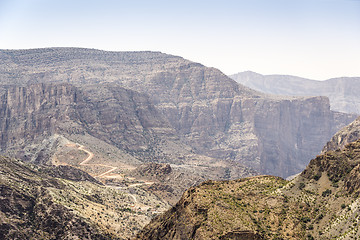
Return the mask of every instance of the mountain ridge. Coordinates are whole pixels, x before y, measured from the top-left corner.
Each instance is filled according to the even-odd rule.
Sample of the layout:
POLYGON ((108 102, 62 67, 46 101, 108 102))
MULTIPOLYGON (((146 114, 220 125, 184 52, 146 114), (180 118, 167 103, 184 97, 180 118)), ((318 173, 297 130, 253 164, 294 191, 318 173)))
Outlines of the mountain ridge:
MULTIPOLYGON (((235 82, 216 69, 207 67, 175 56, 151 52, 110 52, 86 49, 62 48, 54 49, 20 50, 16 51, 6 50, 0 51, 0 76, 2 85, 17 84, 21 86, 38 83, 57 84, 68 83, 81 90, 90 85, 115 85, 147 95, 157 111, 161 114, 183 143, 192 147, 195 153, 218 159, 236 161, 263 173, 284 176, 292 175, 302 170, 310 158, 320 152, 324 144, 338 129, 351 121, 355 116, 336 114, 328 110, 328 101, 324 98, 301 98, 271 96, 257 92, 235 82), (312 128, 307 124, 276 124, 284 119, 308 119, 303 122, 314 122, 315 117, 327 127, 312 128), (315 139, 309 141, 306 137, 307 132, 314 132, 315 139), (290 138, 284 133, 291 130, 297 138, 290 138), (261 116, 265 113, 274 120, 270 122, 261 116), (311 107, 310 104, 317 104, 316 109, 311 107)), ((94 96, 102 97, 103 92, 93 89, 94 96)))
POLYGON ((258 91, 270 94, 301 96, 325 96, 329 97, 331 104, 331 109, 337 111, 351 113, 360 114, 360 110, 358 107, 360 100, 357 94, 360 83, 360 77, 345 77, 333 78, 322 81, 313 80, 289 75, 278 75, 274 74, 270 75, 263 75, 249 71, 242 72, 229 76, 234 80, 258 91))

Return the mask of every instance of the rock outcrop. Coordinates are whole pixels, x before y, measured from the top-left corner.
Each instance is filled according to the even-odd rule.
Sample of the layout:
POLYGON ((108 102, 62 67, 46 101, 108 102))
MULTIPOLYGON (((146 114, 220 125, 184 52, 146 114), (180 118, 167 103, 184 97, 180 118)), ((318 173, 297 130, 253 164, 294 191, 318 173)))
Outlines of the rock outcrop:
POLYGON ((343 148, 346 145, 359 139, 360 137, 360 117, 356 119, 352 122, 352 123, 338 131, 325 146, 322 152, 326 152, 330 150, 335 150, 343 148))
POLYGON ((108 232, 91 222, 78 215, 68 208, 55 201, 52 195, 53 191, 47 189, 57 189, 54 191, 66 192, 67 186, 59 180, 40 172, 32 166, 26 165, 11 159, 0 157, 0 162, 1 170, 0 175, 1 179, 0 186, 0 239, 72 239, 76 238, 99 239, 123 239, 108 232))

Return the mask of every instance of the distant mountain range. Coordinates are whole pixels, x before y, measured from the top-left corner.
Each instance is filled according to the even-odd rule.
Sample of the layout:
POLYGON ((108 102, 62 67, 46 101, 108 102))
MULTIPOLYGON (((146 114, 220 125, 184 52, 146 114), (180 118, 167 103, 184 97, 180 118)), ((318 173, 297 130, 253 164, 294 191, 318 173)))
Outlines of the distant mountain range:
POLYGON ((242 72, 229 76, 234 80, 246 86, 261 92, 273 94, 292 96, 327 96, 330 100, 330 105, 332 110, 342 112, 360 114, 360 77, 348 77, 334 78, 324 81, 319 81, 311 80, 294 76, 284 75, 263 75, 249 71, 242 72))

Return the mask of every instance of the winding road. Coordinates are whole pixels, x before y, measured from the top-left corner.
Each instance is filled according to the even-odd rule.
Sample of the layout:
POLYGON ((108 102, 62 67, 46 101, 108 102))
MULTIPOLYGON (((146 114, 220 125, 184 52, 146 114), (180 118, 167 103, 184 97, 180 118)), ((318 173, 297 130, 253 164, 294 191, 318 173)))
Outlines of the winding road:
POLYGON ((119 167, 109 166, 111 165, 97 164, 91 164, 87 163, 94 157, 94 154, 91 152, 85 149, 83 145, 79 145, 78 149, 83 151, 88 154, 88 157, 78 165, 87 166, 99 166, 109 168, 111 169, 107 171, 96 176, 94 177, 103 177, 108 174, 109 174, 117 169, 119 167))
MULTIPOLYGON (((84 152, 88 154, 88 157, 80 163, 79 164, 79 165, 84 166, 99 166, 103 167, 110 168, 110 170, 108 170, 94 177, 103 177, 118 169, 118 167, 110 166, 112 165, 98 164, 93 164, 87 163, 92 160, 94 156, 94 154, 88 150, 82 145, 78 144, 75 145, 78 146, 78 150, 84 151, 84 152)), ((128 188, 144 185, 150 185, 154 183, 152 182, 146 181, 142 183, 137 183, 131 184, 128 186, 126 187, 128 188)), ((129 192, 128 193, 128 194, 133 200, 137 207, 143 208, 144 206, 140 204, 139 206, 139 203, 135 195, 134 195, 129 192)), ((122 187, 117 187, 117 189, 122 189, 122 187)))

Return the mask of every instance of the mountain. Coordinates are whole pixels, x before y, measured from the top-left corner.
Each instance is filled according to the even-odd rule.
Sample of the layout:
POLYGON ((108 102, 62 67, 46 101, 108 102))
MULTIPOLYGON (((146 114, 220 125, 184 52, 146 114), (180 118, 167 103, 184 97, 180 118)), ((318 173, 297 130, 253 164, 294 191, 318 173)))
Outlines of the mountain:
POLYGON ((115 84, 87 85, 80 88, 68 83, 36 83, 23 86, 3 86, 4 92, 1 98, 2 103, 0 115, 1 137, 1 145, 4 153, 35 164, 58 165, 69 165, 82 169, 106 184, 113 187, 136 186, 142 191, 151 183, 152 187, 144 191, 151 192, 157 192, 155 187, 162 189, 165 185, 161 180, 146 178, 146 174, 142 175, 131 173, 137 169, 143 168, 148 162, 152 162, 172 164, 172 173, 165 186, 174 189, 167 198, 170 203, 175 203, 185 189, 206 179, 224 179, 229 177, 227 171, 233 171, 233 177, 242 177, 256 174, 256 172, 241 165, 194 154, 192 148, 180 142, 179 138, 164 117, 159 113, 146 95, 120 87, 115 84))
MULTIPOLYGON (((171 163, 180 169, 196 172, 199 178, 221 177, 222 179, 246 176, 256 171, 265 174, 272 174, 285 177, 300 172, 312 157, 319 153, 324 145, 336 131, 353 120, 356 116, 331 111, 327 97, 282 97, 266 95, 252 90, 233 81, 218 70, 174 56, 156 52, 109 52, 91 49, 67 48, 50 48, 26 50, 0 50, 0 92, 2 104, 0 125, 2 129, 1 152, 15 156, 28 156, 32 161, 42 156, 50 156, 54 162, 56 157, 53 153, 60 148, 62 156, 77 149, 67 147, 67 141, 84 146, 92 152, 96 152, 96 166, 82 165, 83 170, 90 170, 102 176, 100 163, 105 161, 107 168, 126 169, 118 174, 126 174, 130 170, 146 162, 171 163), (54 141, 54 135, 63 137, 68 140, 54 141), (219 169, 218 173, 206 170, 203 166, 213 169, 219 169)), ((79 165, 80 161, 72 161, 67 163, 79 165)))
POLYGON ((348 77, 334 78, 324 81, 317 81, 293 76, 283 75, 263 75, 248 71, 242 72, 229 76, 239 83, 258 91, 270 94, 274 94, 292 96, 327 96, 330 100, 331 109, 335 111, 350 113, 360 114, 360 98, 358 93, 360 90, 360 77, 348 77))
POLYGON ((138 234, 136 239, 325 239, 357 239, 360 235, 360 223, 358 217, 360 213, 359 205, 360 201, 359 195, 360 177, 359 173, 360 163, 360 139, 335 150, 330 150, 314 158, 302 173, 290 182, 275 176, 260 176, 228 181, 208 181, 187 190, 177 204, 165 213, 155 218, 138 234))

